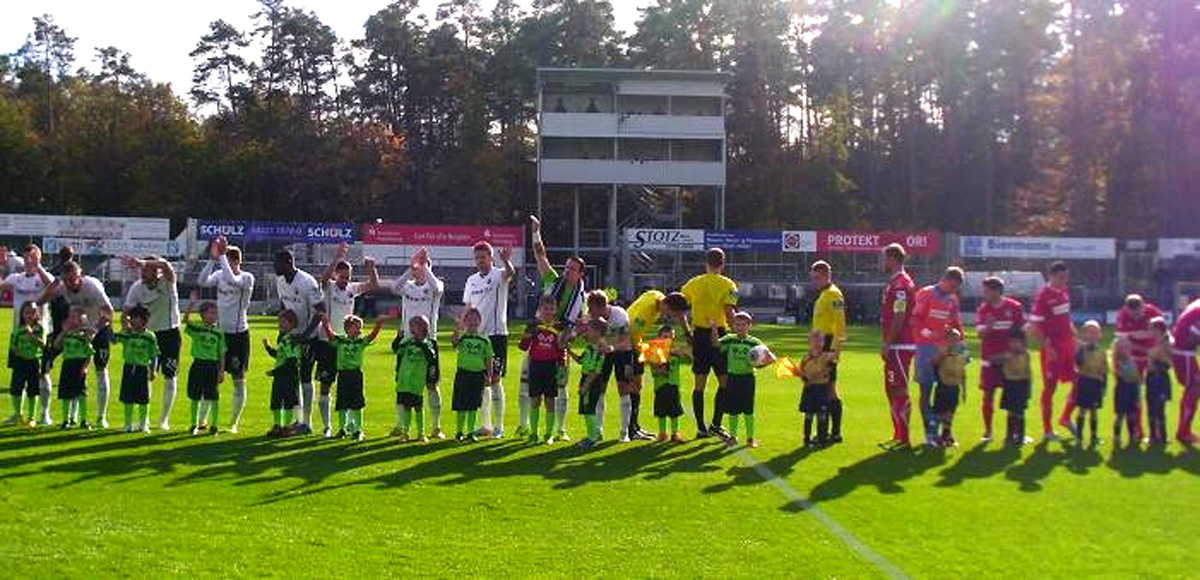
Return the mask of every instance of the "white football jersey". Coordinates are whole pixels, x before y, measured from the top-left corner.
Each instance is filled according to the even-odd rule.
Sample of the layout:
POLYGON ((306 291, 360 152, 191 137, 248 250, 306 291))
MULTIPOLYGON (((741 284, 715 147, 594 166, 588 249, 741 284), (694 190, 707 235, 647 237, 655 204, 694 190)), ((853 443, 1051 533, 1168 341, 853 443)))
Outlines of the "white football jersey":
POLYGON ((427 270, 426 280, 424 284, 417 284, 415 278, 410 276, 397 279, 392 288, 393 293, 401 296, 402 300, 401 308, 404 332, 406 337, 410 337, 410 331, 407 321, 417 316, 425 316, 430 322, 430 336, 436 340, 438 320, 438 316, 444 291, 444 283, 427 270))
POLYGON ((345 336, 344 321, 345 316, 354 314, 356 298, 364 293, 367 284, 359 282, 349 282, 344 289, 334 281, 330 280, 326 283, 325 296, 326 310, 331 328, 337 336, 345 336))
MULTIPOLYGON (((22 271, 8 275, 3 281, 12 289, 13 330, 20 326, 20 313, 25 303, 36 301, 47 286, 38 274, 28 275, 22 271)), ((50 323, 48 305, 40 306, 43 327, 48 327, 50 323)))
POLYGON ((178 327, 180 323, 180 314, 178 304, 178 294, 176 284, 163 279, 152 287, 145 284, 140 278, 130 287, 123 306, 126 311, 136 305, 141 305, 147 308, 150 313, 147 329, 156 332, 163 331, 178 327))
POLYGON ((510 280, 505 280, 505 269, 498 267, 494 267, 487 275, 476 272, 469 277, 464 288, 463 303, 468 306, 473 306, 480 311, 482 318, 480 333, 485 336, 507 335, 507 306, 510 280))
POLYGON ((88 319, 88 323, 92 329, 97 329, 101 311, 106 308, 111 310, 111 303, 106 294, 102 283, 97 279, 90 276, 83 276, 79 291, 71 291, 65 285, 61 285, 57 293, 65 297, 69 305, 73 308, 82 308, 88 319))
POLYGON ((275 276, 277 291, 283 308, 292 310, 296 313, 298 324, 293 334, 302 338, 311 338, 312 334, 301 336, 307 328, 315 313, 315 308, 325 300, 316 279, 302 270, 298 270, 290 283, 284 276, 275 276))
POLYGON ((199 285, 207 287, 216 287, 218 296, 217 301, 219 316, 218 325, 223 332, 230 333, 246 332, 249 328, 247 314, 255 283, 255 277, 251 273, 244 271, 234 274, 226 257, 222 255, 217 263, 210 260, 199 276, 199 285))

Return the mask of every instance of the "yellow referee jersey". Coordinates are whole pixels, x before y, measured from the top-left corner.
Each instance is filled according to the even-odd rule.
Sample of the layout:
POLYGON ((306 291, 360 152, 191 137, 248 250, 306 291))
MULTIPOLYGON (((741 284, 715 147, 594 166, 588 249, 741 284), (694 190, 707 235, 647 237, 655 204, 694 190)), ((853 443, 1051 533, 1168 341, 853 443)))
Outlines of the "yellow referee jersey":
POLYGON ((813 328, 827 336, 834 336, 834 347, 839 347, 847 339, 847 329, 845 313, 845 302, 843 293, 836 285, 832 283, 820 292, 814 306, 812 324, 813 328))
POLYGON ((681 292, 688 299, 694 326, 704 328, 708 327, 708 319, 712 318, 715 322, 717 328, 728 328, 725 310, 725 306, 736 306, 738 301, 738 291, 736 283, 729 278, 718 274, 706 273, 692 278, 681 288, 681 292))
POLYGON ((630 333, 632 344, 636 345, 642 341, 647 334, 656 335, 659 316, 659 302, 666 297, 662 292, 655 290, 649 290, 640 295, 627 309, 630 319, 630 333))

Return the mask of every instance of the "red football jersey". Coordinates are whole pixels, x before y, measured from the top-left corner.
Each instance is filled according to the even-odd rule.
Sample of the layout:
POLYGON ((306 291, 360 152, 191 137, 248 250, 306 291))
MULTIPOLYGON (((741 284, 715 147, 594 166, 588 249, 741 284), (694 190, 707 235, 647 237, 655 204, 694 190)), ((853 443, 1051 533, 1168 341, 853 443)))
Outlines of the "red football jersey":
POLYGON ((945 294, 935 284, 920 289, 917 293, 913 312, 910 321, 910 326, 916 330, 916 340, 918 344, 942 345, 946 343, 945 332, 951 327, 963 331, 959 316, 959 303, 958 296, 954 294, 945 294))
POLYGON ((1128 308, 1122 307, 1117 316, 1115 331, 1118 336, 1126 336, 1132 344, 1133 356, 1139 360, 1145 360, 1148 355, 1149 349, 1153 347, 1156 340, 1150 332, 1150 319, 1163 316, 1162 311, 1156 306, 1146 302, 1143 306, 1141 316, 1136 316, 1128 308))
POLYGON ((534 333, 524 335, 519 345, 520 349, 529 351, 530 360, 542 362, 561 361, 565 359, 565 351, 559 344, 559 330, 540 324, 534 333))
POLYGON ((1174 347, 1178 352, 1194 352, 1200 344, 1200 298, 1191 303, 1180 315, 1173 329, 1174 347))
POLYGON ((887 338, 896 315, 903 317, 903 324, 899 340, 901 344, 912 344, 913 338, 910 323, 910 319, 915 300, 915 284, 907 272, 902 271, 893 275, 883 295, 880 319, 882 332, 887 338))
POLYGON ((1021 303, 1009 297, 1002 297, 1001 302, 994 306, 985 301, 981 303, 976 312, 976 328, 981 340, 981 356, 985 358, 1002 353, 1008 349, 1008 340, 1013 330, 1023 328, 1025 321, 1025 317, 1021 303), (990 331, 986 329, 989 321, 992 322, 990 331))
POLYGON ((1068 338, 1073 336, 1070 313, 1070 298, 1068 288, 1058 289, 1046 284, 1039 292, 1029 317, 1030 322, 1038 325, 1042 334, 1047 338, 1056 339, 1068 338))

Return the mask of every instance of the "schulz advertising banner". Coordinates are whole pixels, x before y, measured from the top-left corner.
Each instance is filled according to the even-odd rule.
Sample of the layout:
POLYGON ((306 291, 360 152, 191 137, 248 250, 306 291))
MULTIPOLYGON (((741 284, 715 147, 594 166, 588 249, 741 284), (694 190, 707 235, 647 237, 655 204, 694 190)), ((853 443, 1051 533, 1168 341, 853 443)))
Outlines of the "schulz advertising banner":
POLYGON ((348 223, 315 223, 227 220, 200 220, 197 229, 197 237, 201 240, 208 240, 220 236, 247 242, 314 243, 323 244, 352 243, 356 241, 356 226, 348 223))

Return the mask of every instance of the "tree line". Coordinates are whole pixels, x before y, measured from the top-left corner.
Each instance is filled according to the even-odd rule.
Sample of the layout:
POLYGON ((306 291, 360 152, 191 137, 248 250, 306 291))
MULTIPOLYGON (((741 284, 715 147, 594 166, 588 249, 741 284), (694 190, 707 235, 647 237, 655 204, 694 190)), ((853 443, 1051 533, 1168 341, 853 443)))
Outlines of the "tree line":
POLYGON ((476 0, 445 0, 431 19, 419 14, 416 0, 397 0, 369 17, 356 38, 341 38, 314 13, 278 0, 258 0, 250 30, 218 19, 195 44, 193 86, 183 95, 139 72, 129 54, 114 46, 76 55, 74 38, 49 15, 35 18, 26 44, 0 59, 0 196, 7 211, 310 220, 381 218, 389 221, 439 223, 513 223, 535 203, 535 67, 554 66, 719 69, 732 73, 728 104, 728 223, 735 227, 848 227, 1143 237, 1198 234, 1200 154, 1200 4, 1176 0, 658 0, 643 10, 631 35, 615 30, 611 2, 600 0, 534 0, 527 10, 513 0, 498 0, 489 12, 476 0))

